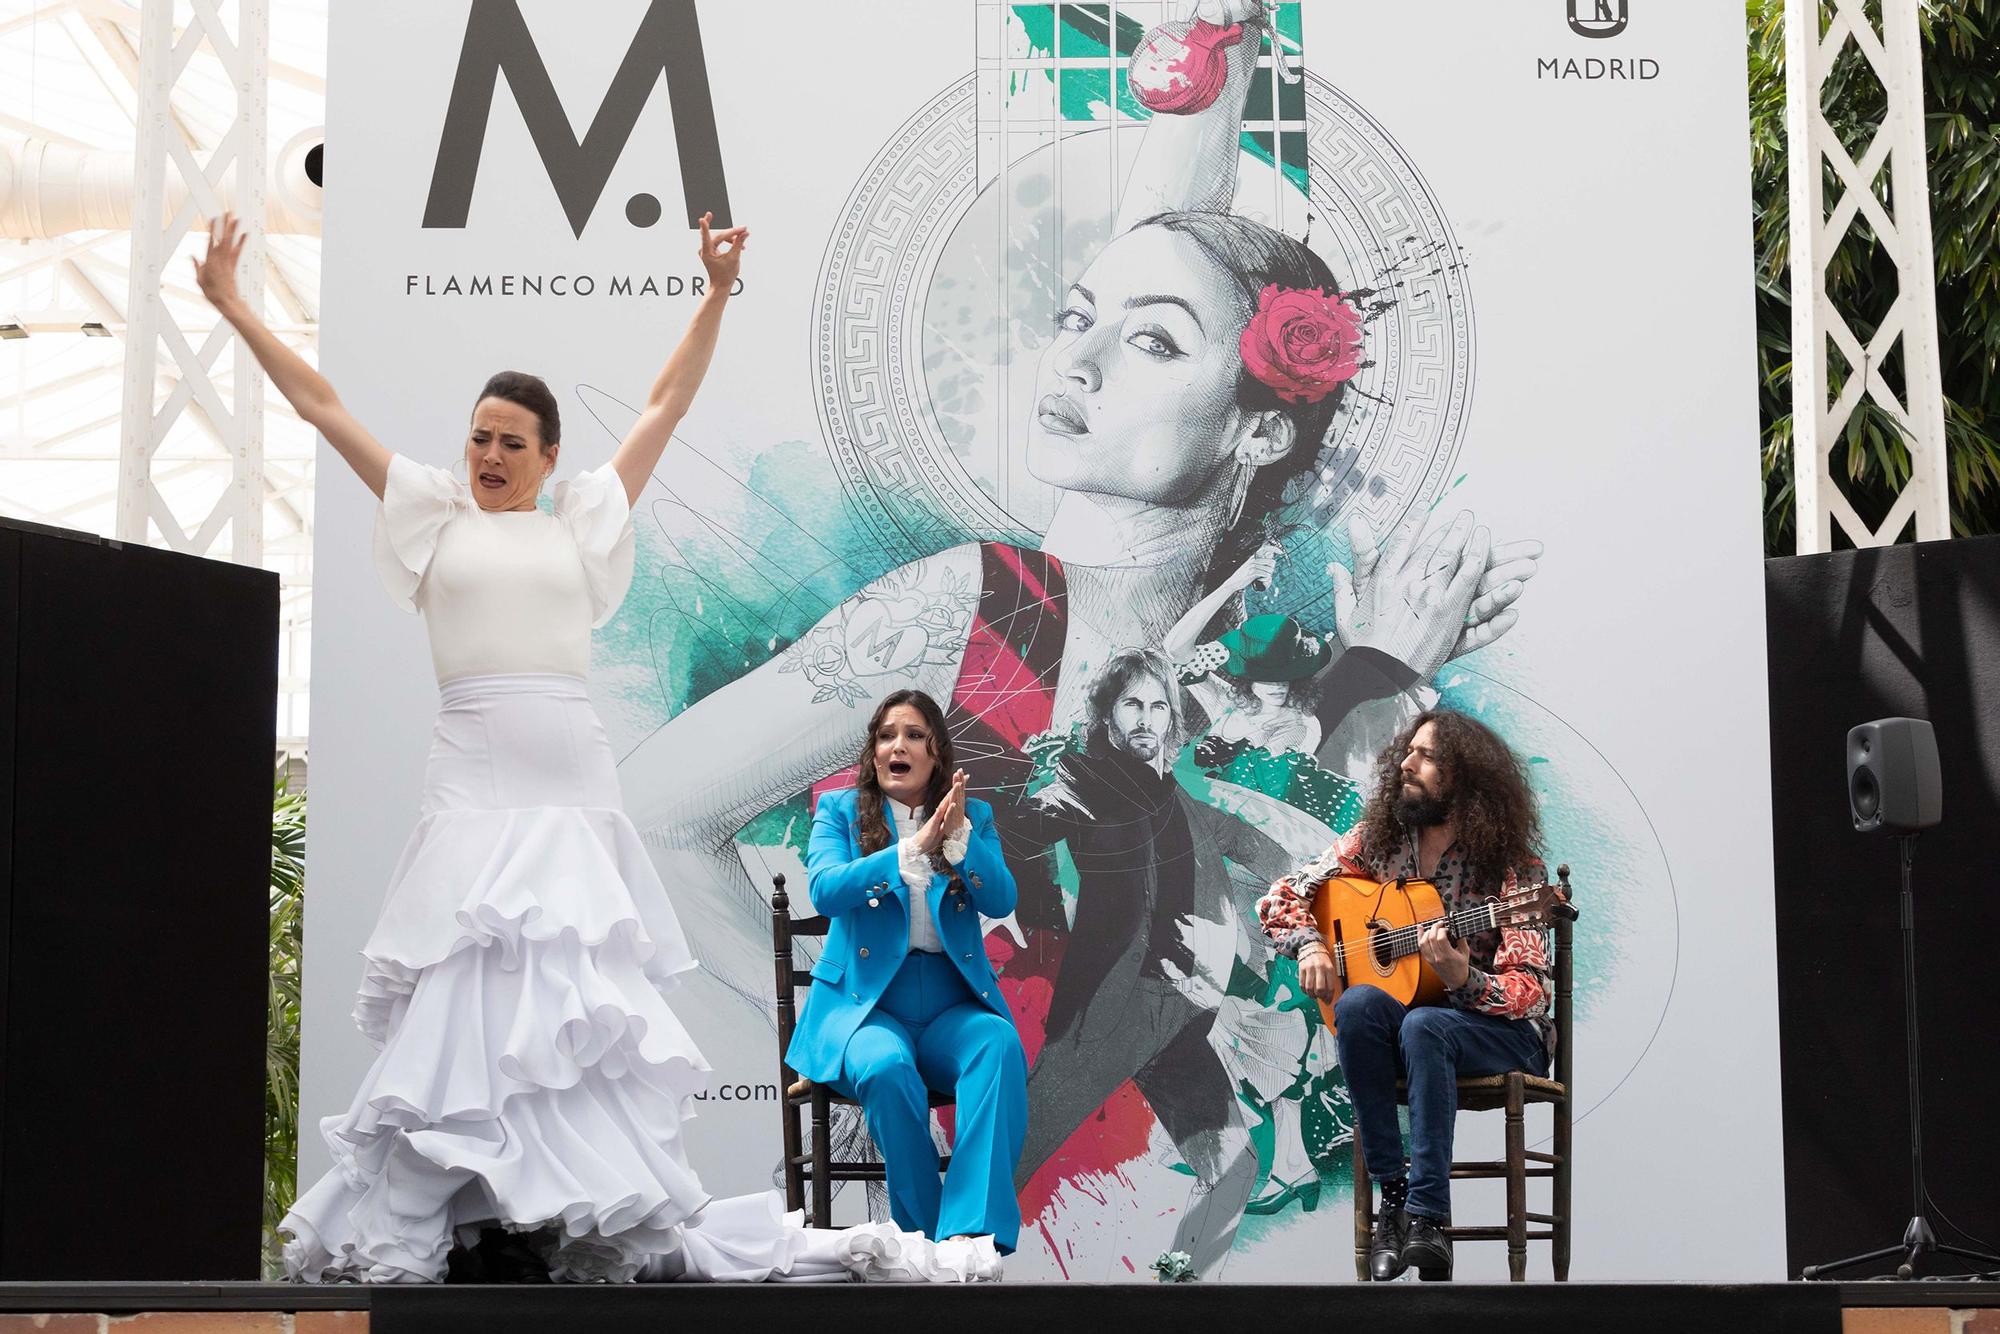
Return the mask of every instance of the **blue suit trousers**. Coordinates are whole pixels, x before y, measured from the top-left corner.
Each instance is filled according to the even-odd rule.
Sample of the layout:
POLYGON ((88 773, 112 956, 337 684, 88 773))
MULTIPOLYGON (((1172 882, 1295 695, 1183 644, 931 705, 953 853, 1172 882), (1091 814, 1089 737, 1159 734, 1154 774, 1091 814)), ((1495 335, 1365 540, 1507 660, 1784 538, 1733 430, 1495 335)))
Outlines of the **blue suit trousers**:
POLYGON ((836 1089, 860 1104, 885 1163, 892 1218, 899 1228, 936 1238, 990 1233, 1001 1253, 1013 1252, 1022 1222, 1011 1179, 1023 1147, 1027 1116, 1025 1055, 1012 1023, 978 1001, 953 963, 943 955, 913 950, 846 1046, 836 1089), (940 1184, 939 1159, 930 1129, 929 1088, 957 1096, 952 1162, 940 1184))

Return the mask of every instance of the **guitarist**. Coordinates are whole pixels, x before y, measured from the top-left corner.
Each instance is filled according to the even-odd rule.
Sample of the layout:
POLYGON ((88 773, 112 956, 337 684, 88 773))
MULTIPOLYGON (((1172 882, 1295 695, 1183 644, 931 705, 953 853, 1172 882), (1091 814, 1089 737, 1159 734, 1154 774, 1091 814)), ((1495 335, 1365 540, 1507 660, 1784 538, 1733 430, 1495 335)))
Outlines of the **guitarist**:
MULTIPOLYGON (((1519 1070, 1546 1075, 1555 1034, 1548 1013, 1551 990, 1545 932, 1507 928, 1456 941, 1437 924, 1423 930, 1419 953, 1447 988, 1447 1005, 1409 1008, 1370 984, 1349 986, 1334 1004, 1337 1050, 1353 1102, 1369 1175, 1382 1185, 1382 1202, 1370 1245, 1371 1277, 1386 1282, 1414 1266, 1423 1280, 1451 1278, 1453 1247, 1443 1230, 1450 1217, 1449 1180, 1459 1078, 1519 1070), (1411 1135, 1407 1174, 1397 1117, 1398 1075, 1407 1080, 1411 1135)), ((1465 714, 1436 709, 1418 715, 1397 736, 1378 760, 1375 789, 1357 826, 1314 861, 1276 882, 1258 905, 1259 918, 1279 951, 1297 959, 1302 989, 1321 1001, 1333 997, 1335 966, 1310 912, 1314 893, 1332 876, 1385 881, 1412 876, 1433 882, 1448 914, 1514 888, 1518 876, 1540 880, 1538 813, 1522 763, 1494 732, 1465 714)))

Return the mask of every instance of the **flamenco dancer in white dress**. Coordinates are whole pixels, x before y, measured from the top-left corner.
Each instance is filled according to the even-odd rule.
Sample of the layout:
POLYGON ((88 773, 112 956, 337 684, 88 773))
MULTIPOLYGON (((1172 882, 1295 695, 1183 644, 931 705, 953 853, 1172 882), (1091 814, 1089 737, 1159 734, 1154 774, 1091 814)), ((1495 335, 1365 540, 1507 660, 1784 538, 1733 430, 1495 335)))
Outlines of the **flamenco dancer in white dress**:
POLYGON ((584 690, 590 631, 613 615, 631 578, 635 550, 629 510, 706 375, 748 230, 701 231, 709 292, 610 464, 554 486, 552 513, 536 506, 560 450, 558 403, 540 379, 508 371, 490 379, 476 404, 465 452, 468 481, 391 453, 346 411, 329 383, 277 340, 239 296, 235 274, 244 238, 225 214, 196 268, 200 289, 250 346, 275 385, 382 501, 374 539, 377 568, 398 603, 425 615, 441 696, 420 821, 402 856, 365 955, 355 1019, 380 1052, 346 1113, 321 1123, 336 1163, 283 1220, 287 1275, 305 1281, 438 1281, 452 1245, 492 1226, 529 1234, 556 1280, 842 1276, 964 1279, 998 1276, 991 1241, 933 1243, 882 1223, 841 1231, 805 1229, 768 1194, 712 1202, 685 1158, 681 1127, 709 1069, 664 997, 695 963, 666 894, 622 808, 612 753, 584 690))

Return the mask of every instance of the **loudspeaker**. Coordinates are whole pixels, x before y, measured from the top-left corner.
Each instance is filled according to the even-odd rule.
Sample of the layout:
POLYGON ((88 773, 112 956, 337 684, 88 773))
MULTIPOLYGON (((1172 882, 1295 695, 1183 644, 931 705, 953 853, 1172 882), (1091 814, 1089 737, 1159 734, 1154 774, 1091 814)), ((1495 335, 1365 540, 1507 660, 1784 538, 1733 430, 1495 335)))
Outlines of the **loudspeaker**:
POLYGON ((277 691, 278 578, 269 572, 0 519, 0 1282, 255 1280, 260 1271, 272 790, 277 691))
POLYGON ((1856 830, 1908 833, 1936 826, 1941 820, 1941 777, 1938 753, 1932 724, 1922 719, 1895 717, 1868 722, 1850 730, 1847 741, 1848 789, 1852 817, 1856 830))

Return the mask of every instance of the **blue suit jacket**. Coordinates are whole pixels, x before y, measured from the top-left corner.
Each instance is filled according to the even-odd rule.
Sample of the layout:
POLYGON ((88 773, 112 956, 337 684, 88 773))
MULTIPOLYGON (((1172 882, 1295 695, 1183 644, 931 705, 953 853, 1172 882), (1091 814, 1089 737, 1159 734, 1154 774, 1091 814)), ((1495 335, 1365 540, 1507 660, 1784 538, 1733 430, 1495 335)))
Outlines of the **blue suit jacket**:
MULTIPOLYGON (((811 971, 813 977, 786 1055, 786 1062, 801 1075, 825 1084, 838 1078, 847 1042, 880 999, 909 952, 908 890, 902 877, 897 843, 864 857, 860 853, 855 791, 846 790, 826 794, 818 801, 807 856, 808 894, 815 911, 832 919, 823 954, 811 971)), ((980 916, 999 918, 1014 912, 1017 887, 1002 857, 989 803, 969 797, 966 804, 971 830, 964 862, 956 868, 965 890, 947 893, 952 877, 933 872, 926 899, 945 951, 979 1000, 1001 1016, 1013 1020, 984 949, 980 916)))

